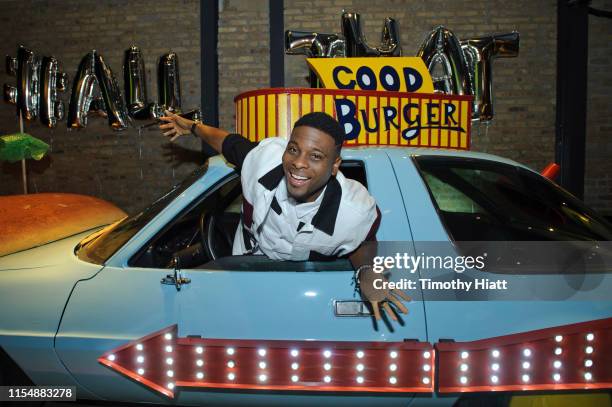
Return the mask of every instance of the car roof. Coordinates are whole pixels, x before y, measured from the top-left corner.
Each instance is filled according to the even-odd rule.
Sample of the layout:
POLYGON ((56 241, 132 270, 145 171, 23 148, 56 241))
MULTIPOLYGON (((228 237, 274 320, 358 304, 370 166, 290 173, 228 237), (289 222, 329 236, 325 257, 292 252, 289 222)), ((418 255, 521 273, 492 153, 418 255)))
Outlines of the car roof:
MULTIPOLYGON (((451 149, 416 147, 394 146, 344 146, 342 150, 346 152, 365 152, 369 155, 375 154, 386 155, 396 158, 420 156, 431 156, 454 157, 472 158, 492 161, 520 167, 536 172, 527 166, 516 161, 499 156, 491 154, 480 152, 451 149)), ((221 155, 210 158, 209 165, 218 166, 227 166, 226 162, 221 155)))

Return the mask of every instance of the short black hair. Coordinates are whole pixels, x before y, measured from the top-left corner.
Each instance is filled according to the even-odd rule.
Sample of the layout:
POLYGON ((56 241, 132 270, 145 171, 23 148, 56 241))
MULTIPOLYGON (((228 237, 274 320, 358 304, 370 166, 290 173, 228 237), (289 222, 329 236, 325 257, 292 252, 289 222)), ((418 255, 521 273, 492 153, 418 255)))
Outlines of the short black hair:
POLYGON ((324 132, 334 139, 335 145, 338 152, 340 152, 345 137, 345 133, 343 128, 338 121, 328 114, 323 112, 313 112, 305 115, 295 122, 294 128, 301 126, 308 126, 324 132))

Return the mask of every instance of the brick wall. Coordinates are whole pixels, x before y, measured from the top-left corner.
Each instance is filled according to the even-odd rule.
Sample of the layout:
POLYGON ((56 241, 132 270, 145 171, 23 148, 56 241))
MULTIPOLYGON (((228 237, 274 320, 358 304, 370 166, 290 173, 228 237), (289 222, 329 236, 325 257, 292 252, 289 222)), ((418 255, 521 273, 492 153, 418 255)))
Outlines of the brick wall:
MULTIPOLYGON (((519 58, 497 60, 494 64, 494 89, 496 116, 490 126, 475 126, 474 149, 510 157, 538 169, 554 159, 556 50, 556 1, 443 0, 285 0, 285 29, 338 32, 342 9, 361 12, 368 37, 372 43, 378 42, 383 19, 389 15, 399 21, 404 55, 414 55, 426 35, 435 25, 444 24, 461 38, 517 30, 522 35, 519 58)), ((200 101, 199 2, 191 0, 158 2, 136 1, 53 1, 2 1, 0 20, 0 54, 14 54, 17 44, 22 43, 43 53, 53 54, 63 62, 72 77, 81 58, 92 47, 101 52, 122 82, 121 71, 123 52, 132 43, 139 45, 145 54, 149 86, 149 98, 156 97, 156 59, 171 48, 179 54, 184 108, 196 106, 200 101)), ((187 138, 172 150, 155 129, 145 130, 140 135, 136 129, 114 134, 103 119, 93 119, 86 130, 67 132, 64 121, 52 132, 35 123, 26 129, 52 145, 51 157, 40 163, 29 163, 31 189, 41 191, 66 191, 96 195, 108 199, 129 211, 149 202, 194 168, 195 163, 184 162, 185 158, 197 158, 179 148, 198 150, 198 142, 187 138)), ((220 125, 230 130, 234 127, 234 96, 243 91, 269 86, 268 0, 221 0, 220 5, 219 34, 219 101, 220 125)), ((612 183, 610 179, 610 96, 612 85, 608 68, 611 62, 609 20, 590 17, 589 114, 587 157, 586 200, 604 213, 612 213, 612 183)), ((285 56, 286 86, 306 86, 307 69, 303 56, 285 56)), ((20 193, 19 165, 3 164, 0 169, 0 194, 20 193)), ((2 104, 0 108, 0 133, 16 131, 13 107, 2 104)), ((593 6, 612 10, 611 0, 594 0, 593 6)), ((0 84, 13 81, 1 70, 0 84)))
POLYGON ((236 95, 245 91, 269 86, 269 13, 268 0, 224 0, 220 9, 218 41, 219 65, 219 97, 220 127, 234 130, 235 124, 234 104, 233 100, 236 95))
MULTIPOLYGON (((587 116, 585 187, 585 201, 601 213, 612 215, 612 69, 612 20, 599 17, 589 16, 589 50, 587 116)), ((592 2, 592 7, 605 10, 612 11, 612 0, 597 0, 592 2)))
MULTIPOLYGON (((109 1, 82 0, 78 1, 20 1, 6 0, 0 3, 0 55, 15 55, 19 43, 43 55, 53 55, 61 61, 70 78, 69 91, 81 58, 92 49, 96 49, 110 66, 119 83, 123 84, 122 69, 124 50, 134 43, 140 47, 145 59, 149 99, 157 101, 157 61, 159 56, 172 50, 178 54, 181 79, 183 108, 188 109, 200 105, 200 61, 199 0, 171 0, 162 2, 113 0, 109 1)), ((28 161, 30 190, 34 192, 57 191, 87 194, 105 198, 130 212, 150 202, 188 174, 196 165, 179 160, 183 150, 176 148, 172 150, 155 128, 139 132, 135 127, 121 132, 113 132, 104 118, 90 118, 86 129, 67 131, 65 119, 53 130, 46 129, 38 122, 26 123, 26 131, 51 145, 51 153, 40 162, 28 161)), ((1 163, 0 168, 0 194, 21 194, 20 164, 1 163)), ((19 131, 14 106, 0 102, 0 135, 19 131)), ((0 84, 15 83, 15 77, 8 77, 3 67, 0 71, 0 84)), ((181 146, 199 150, 199 142, 187 139, 181 142, 181 146)), ((65 94, 62 98, 67 102, 71 95, 65 94)))

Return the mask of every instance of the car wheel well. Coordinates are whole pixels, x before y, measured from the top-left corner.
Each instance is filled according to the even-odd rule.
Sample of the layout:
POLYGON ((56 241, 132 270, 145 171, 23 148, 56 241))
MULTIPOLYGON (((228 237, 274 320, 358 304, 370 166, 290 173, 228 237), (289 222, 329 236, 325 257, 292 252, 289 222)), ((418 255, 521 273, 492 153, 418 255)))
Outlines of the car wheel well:
POLYGON ((34 385, 33 381, 29 377, 8 354, 1 346, 0 348, 0 385, 5 386, 14 385, 29 386, 34 385))

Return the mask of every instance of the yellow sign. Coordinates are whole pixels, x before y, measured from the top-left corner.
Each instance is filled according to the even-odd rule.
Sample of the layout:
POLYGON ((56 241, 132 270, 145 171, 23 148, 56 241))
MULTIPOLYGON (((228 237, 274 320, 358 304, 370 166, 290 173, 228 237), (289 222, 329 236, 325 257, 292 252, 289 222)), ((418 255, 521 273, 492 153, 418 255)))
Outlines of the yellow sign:
POLYGON ((433 83, 430 74, 421 57, 396 57, 382 58, 364 57, 362 58, 308 58, 307 62, 310 67, 318 76, 324 88, 330 89, 407 92, 416 93, 433 93, 433 83))
POLYGON ((346 139, 345 146, 369 145, 380 145, 469 149, 470 143, 471 108, 471 97, 439 94, 419 94, 400 92, 346 90, 301 88, 263 89, 242 93, 235 98, 236 112, 236 131, 252 141, 259 141, 264 138, 277 136, 289 139, 294 123, 305 114, 316 111, 325 112, 336 118, 345 129, 346 139))

